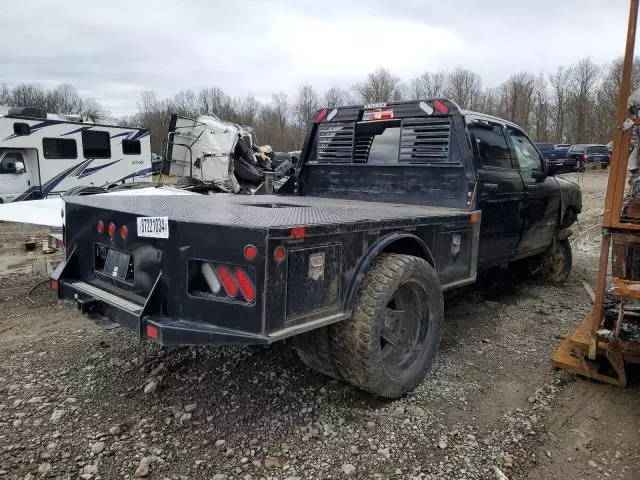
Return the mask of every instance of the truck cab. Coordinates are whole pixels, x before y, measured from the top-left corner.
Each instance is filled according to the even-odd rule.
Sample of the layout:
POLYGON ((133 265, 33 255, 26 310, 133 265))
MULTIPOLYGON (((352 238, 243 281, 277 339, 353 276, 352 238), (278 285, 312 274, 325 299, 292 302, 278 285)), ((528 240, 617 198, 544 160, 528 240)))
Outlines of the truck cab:
POLYGON ((582 205, 579 186, 553 174, 539 150, 528 136, 518 125, 490 115, 464 110, 450 100, 437 100, 433 103, 424 101, 396 102, 372 107, 382 119, 374 122, 366 118, 367 107, 345 107, 328 111, 309 132, 307 155, 301 159, 297 176, 290 181, 297 183, 295 191, 301 195, 457 208, 482 211, 478 265, 481 270, 535 256, 547 250, 557 236, 562 237, 580 213, 582 205))

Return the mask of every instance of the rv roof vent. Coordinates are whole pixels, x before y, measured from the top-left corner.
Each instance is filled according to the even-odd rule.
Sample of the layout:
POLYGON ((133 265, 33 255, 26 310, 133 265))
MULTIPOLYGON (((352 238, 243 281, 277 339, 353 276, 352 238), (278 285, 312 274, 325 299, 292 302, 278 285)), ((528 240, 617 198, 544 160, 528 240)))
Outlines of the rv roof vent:
POLYGON ((28 107, 14 107, 9 109, 8 114, 10 116, 16 116, 33 118, 37 118, 46 119, 47 115, 46 111, 38 108, 28 107))

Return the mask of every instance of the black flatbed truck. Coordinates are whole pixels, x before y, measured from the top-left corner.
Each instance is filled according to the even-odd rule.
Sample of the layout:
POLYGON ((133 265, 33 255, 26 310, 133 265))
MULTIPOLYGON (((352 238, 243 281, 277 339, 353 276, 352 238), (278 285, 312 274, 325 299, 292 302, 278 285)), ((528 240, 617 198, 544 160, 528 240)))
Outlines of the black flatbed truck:
MULTIPOLYGON (((464 113, 447 99, 320 110, 310 126, 297 170, 277 195, 225 195, 154 197, 65 197, 66 258, 50 279, 60 298, 74 301, 82 312, 111 319, 160 344, 267 344, 290 337, 306 365, 381 396, 398 397, 415 387, 428 371, 437 350, 443 316, 443 291, 475 282, 478 267, 494 265, 497 257, 488 256, 481 262, 481 174, 475 161, 464 113)), ((567 274, 565 221, 570 203, 579 211, 580 204, 564 199, 564 212, 554 212, 554 221, 543 226, 552 233, 528 251, 519 253, 516 242, 504 258, 515 264, 553 250, 564 260, 558 274, 567 274)))

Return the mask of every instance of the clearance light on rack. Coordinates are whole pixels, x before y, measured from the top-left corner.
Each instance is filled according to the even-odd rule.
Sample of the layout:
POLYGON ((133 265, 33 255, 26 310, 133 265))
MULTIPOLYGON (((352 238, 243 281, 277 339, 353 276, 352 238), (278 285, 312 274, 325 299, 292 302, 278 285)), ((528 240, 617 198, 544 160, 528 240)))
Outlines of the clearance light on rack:
POLYGON ((327 116, 329 112, 327 108, 322 108, 324 109, 320 109, 314 116, 315 121, 320 122, 324 120, 327 116))
POLYGON ((433 107, 441 114, 445 114, 449 113, 449 107, 439 100, 435 100, 433 103, 433 107))
POLYGON ((394 113, 392 108, 377 108, 372 110, 366 110, 363 114, 363 121, 372 121, 389 120, 394 118, 394 113))
POLYGON ((428 115, 432 115, 434 112, 434 108, 430 106, 430 105, 423 101, 420 101, 418 107, 428 115))

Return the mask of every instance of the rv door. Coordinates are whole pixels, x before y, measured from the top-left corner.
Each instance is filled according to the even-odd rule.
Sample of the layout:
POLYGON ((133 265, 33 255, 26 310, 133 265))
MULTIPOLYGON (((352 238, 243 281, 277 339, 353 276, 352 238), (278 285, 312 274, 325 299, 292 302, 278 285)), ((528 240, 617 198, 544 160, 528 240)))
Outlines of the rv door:
POLYGON ((0 152, 0 203, 6 203, 14 200, 28 190, 30 186, 29 176, 27 174, 25 166, 25 160, 21 152, 0 152))

